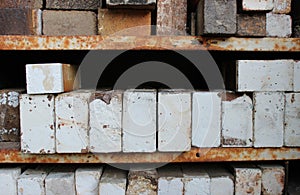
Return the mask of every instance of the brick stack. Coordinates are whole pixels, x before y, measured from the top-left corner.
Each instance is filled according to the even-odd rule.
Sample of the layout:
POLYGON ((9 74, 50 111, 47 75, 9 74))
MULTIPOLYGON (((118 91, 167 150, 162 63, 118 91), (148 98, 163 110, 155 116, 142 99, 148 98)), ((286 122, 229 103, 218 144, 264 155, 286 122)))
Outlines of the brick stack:
POLYGON ((290 37, 292 34, 292 20, 290 15, 291 9, 291 0, 266 0, 262 1, 258 0, 243 0, 241 1, 229 0, 225 2, 217 0, 200 0, 197 10, 197 35, 228 35, 247 36, 270 37, 290 37))
POLYGON ((280 195, 284 192, 285 172, 285 168, 278 164, 240 164, 232 163, 226 166, 218 165, 202 165, 198 164, 188 165, 179 165, 171 164, 156 169, 140 170, 131 169, 126 171, 107 166, 98 165, 92 166, 68 166, 60 165, 55 167, 51 166, 23 167, 2 167, 0 170, 0 185, 2 190, 10 195, 23 194, 68 194, 72 195, 79 194, 125 194, 129 195, 134 194, 148 194, 152 195, 161 194, 222 194, 226 195, 241 194, 269 194, 280 195))

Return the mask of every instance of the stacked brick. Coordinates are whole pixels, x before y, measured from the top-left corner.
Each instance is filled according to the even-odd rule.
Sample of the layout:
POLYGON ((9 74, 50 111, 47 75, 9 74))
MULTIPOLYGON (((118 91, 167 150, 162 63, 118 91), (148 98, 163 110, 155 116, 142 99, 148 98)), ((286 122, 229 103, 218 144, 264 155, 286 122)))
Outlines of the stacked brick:
POLYGON ((227 166, 195 164, 191 166, 170 164, 156 169, 138 170, 131 169, 127 171, 122 170, 108 166, 94 165, 96 166, 65 166, 61 165, 55 167, 51 166, 23 167, 2 167, 0 170, 0 185, 2 190, 10 195, 23 194, 43 194, 47 195, 64 193, 72 195, 79 194, 121 194, 119 195, 144 194, 157 195, 164 194, 223 194, 227 195, 252 194, 271 194, 278 195, 283 194, 285 187, 285 168, 277 164, 261 164, 257 165, 249 164, 238 164, 232 163, 227 166))
POLYGON ((292 19, 290 15, 291 9, 291 0, 266 0, 262 1, 256 0, 244 0, 240 1, 230 0, 226 1, 212 0, 200 0, 197 10, 197 35, 228 35, 245 36, 268 37, 290 37, 292 34, 292 19))

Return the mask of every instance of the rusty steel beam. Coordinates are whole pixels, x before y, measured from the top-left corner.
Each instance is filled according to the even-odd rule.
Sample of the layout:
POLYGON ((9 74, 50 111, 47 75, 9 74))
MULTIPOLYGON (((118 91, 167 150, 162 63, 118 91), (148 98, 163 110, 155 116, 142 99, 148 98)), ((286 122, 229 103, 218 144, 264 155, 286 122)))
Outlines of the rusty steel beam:
POLYGON ((182 162, 214 162, 247 161, 257 161, 280 160, 300 160, 300 148, 256 148, 258 149, 250 148, 215 148, 207 149, 192 148, 192 151, 181 153, 158 153, 160 152, 145 154, 130 153, 102 154, 55 154, 51 155, 27 154, 23 154, 17 149, 4 149, 0 150, 0 163, 166 163, 173 162, 177 163, 182 162))
POLYGON ((291 51, 295 52, 300 51, 300 38, 239 38, 235 37, 225 38, 215 38, 186 36, 111 36, 113 37, 105 36, 99 36, 94 36, 0 36, 0 50, 127 50, 131 49, 136 50, 197 50, 224 51, 275 51, 282 52, 291 51))

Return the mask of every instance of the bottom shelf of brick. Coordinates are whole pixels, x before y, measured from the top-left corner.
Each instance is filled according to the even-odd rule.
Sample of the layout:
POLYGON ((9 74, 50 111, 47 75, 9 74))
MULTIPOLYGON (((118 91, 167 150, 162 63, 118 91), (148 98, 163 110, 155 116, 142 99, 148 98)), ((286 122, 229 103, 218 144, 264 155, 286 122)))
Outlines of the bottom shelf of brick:
POLYGON ((0 163, 158 163, 181 162, 215 162, 248 161, 257 161, 280 160, 296 160, 300 159, 300 148, 288 148, 284 147, 280 148, 192 148, 189 152, 179 153, 170 152, 140 153, 121 153, 99 154, 94 153, 82 154, 53 154, 49 155, 37 154, 24 154, 20 152, 19 144, 15 143, 0 143, 0 163))

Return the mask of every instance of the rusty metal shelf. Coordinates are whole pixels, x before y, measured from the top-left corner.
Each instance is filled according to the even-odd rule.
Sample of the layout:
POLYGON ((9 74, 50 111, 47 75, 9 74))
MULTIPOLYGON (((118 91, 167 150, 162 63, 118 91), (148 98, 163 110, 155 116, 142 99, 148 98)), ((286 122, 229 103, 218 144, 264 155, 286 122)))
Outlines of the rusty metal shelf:
POLYGON ((223 51, 266 51, 289 52, 300 52, 300 38, 245 38, 239 37, 217 38, 186 36, 115 36, 111 37, 99 36, 8 36, 0 36, 0 50, 127 50, 131 49, 138 50, 196 50, 223 51))
POLYGON ((300 148, 228 148, 202 148, 204 149, 194 148, 190 152, 179 153, 163 153, 159 152, 146 154, 129 153, 129 154, 122 153, 110 154, 50 154, 45 155, 39 154, 25 154, 21 153, 17 146, 11 146, 4 149, 0 150, 0 163, 166 163, 173 162, 177 163, 181 162, 219 162, 242 161, 257 161, 280 160, 300 160, 300 148))

